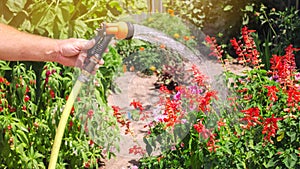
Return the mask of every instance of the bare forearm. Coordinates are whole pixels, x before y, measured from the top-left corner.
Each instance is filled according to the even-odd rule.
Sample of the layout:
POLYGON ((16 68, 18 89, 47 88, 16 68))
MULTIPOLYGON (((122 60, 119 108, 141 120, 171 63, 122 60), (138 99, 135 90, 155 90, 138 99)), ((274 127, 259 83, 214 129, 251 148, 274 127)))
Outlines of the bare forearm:
POLYGON ((0 59, 2 60, 15 61, 19 60, 20 61, 56 61, 59 54, 58 40, 52 39, 23 32, 21 32, 9 26, 0 23, 0 59))

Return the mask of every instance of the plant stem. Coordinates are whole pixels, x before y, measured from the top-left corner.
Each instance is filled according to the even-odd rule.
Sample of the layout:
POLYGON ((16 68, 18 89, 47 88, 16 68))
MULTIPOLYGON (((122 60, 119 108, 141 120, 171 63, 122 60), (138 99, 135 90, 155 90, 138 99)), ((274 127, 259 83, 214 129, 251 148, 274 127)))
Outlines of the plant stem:
POLYGON ((275 36, 277 36, 277 34, 270 22, 268 17, 265 11, 265 9, 263 12, 265 17, 266 17, 268 23, 271 29, 275 36))
POLYGON ((95 18, 93 19, 89 19, 84 21, 85 23, 97 21, 103 20, 103 18, 95 18))
POLYGON ((97 4, 98 1, 95 2, 97 3, 94 3, 94 4, 89 11, 88 11, 84 14, 78 17, 77 20, 81 20, 85 17, 89 15, 90 13, 94 12, 95 8, 97 7, 98 3, 97 4))

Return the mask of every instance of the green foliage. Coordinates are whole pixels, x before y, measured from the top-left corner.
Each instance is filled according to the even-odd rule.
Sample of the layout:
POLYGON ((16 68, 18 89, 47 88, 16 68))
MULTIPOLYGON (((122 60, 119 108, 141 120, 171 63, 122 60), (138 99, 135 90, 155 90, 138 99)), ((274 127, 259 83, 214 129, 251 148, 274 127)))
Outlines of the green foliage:
POLYGON ((195 47, 196 43, 194 39, 194 38, 196 38, 191 36, 191 29, 194 28, 192 25, 188 25, 188 23, 184 22, 183 19, 176 16, 173 16, 169 14, 155 13, 154 13, 142 22, 142 25, 149 26, 147 27, 153 28, 162 32, 163 32, 171 37, 174 37, 174 39, 180 42, 188 47, 195 47))
MULTIPOLYGON (((0 155, 1 167, 16 168, 45 168, 47 165, 57 126, 60 118, 61 112, 66 102, 66 98, 71 91, 74 79, 74 73, 72 69, 67 67, 61 67, 55 63, 47 62, 43 70, 41 81, 41 85, 37 86, 34 71, 29 67, 22 63, 17 63, 11 70, 11 81, 8 82, 5 78, 1 77, 1 110, 0 114, 1 148, 0 155), (37 88, 41 88, 41 96, 38 96, 35 92, 37 88)), ((85 114, 82 110, 75 107, 67 125, 60 153, 58 165, 64 168, 75 168, 82 167, 84 163, 89 162, 91 167, 99 164, 96 163, 102 159, 102 149, 97 146, 89 144, 90 137, 82 133, 81 129, 82 121, 74 115, 77 114, 85 114)), ((98 98, 88 105, 98 104, 101 108, 94 108, 95 119, 98 115, 103 116, 105 111, 105 117, 110 119, 111 125, 116 121, 112 116, 110 108, 106 104, 106 95, 110 89, 112 79, 120 68, 121 62, 120 57, 112 47, 109 52, 103 57, 106 63, 96 74, 97 82, 96 89, 92 94, 84 97, 98 98)), ((3 66, 1 72, 2 75, 9 67, 9 63, 1 62, 3 66)), ((108 130, 104 130, 106 134, 116 135, 116 131, 108 130)), ((90 102, 83 102, 87 104, 90 102)))
POLYGON ((298 33, 300 29, 299 15, 299 11, 296 11, 295 8, 287 8, 283 11, 277 11, 276 9, 272 9, 268 10, 264 5, 261 5, 259 13, 262 13, 257 16, 259 22, 262 26, 263 27, 267 27, 262 37, 266 38, 267 34, 270 33, 272 38, 271 53, 282 55, 284 52, 282 49, 292 43, 295 47, 300 45, 300 38, 298 33))
POLYGON ((257 34, 255 38, 255 43, 256 41, 257 48, 262 55, 261 56, 264 65, 268 71, 270 63, 269 60, 272 56, 271 54, 275 54, 280 55, 284 54, 285 51, 283 49, 290 44, 296 47, 300 47, 300 39, 299 32, 300 28, 299 15, 299 11, 293 7, 289 8, 285 8, 284 10, 279 10, 275 8, 268 8, 263 4, 252 4, 243 10, 244 14, 244 20, 243 25, 249 25, 250 28, 254 28, 257 30, 257 34))
POLYGON ((145 4, 135 1, 137 0, 123 1, 115 1, 99 0, 101 1, 75 0, 50 1, 44 0, 40 1, 32 0, 21 0, 17 1, 7 0, 0 1, 1 9, 0 7, 1 22, 9 24, 22 30, 41 35, 56 38, 78 37, 83 38, 89 38, 94 34, 93 32, 99 25, 102 21, 110 22, 117 19, 121 15, 127 12, 134 13, 145 10, 145 4), (136 2, 138 6, 135 6, 136 2))
POLYGON ((167 9, 172 9, 177 15, 186 20, 195 27, 199 28, 209 35, 215 35, 219 33, 226 35, 221 38, 222 42, 227 42, 231 36, 235 36, 240 28, 243 15, 244 14, 240 11, 247 5, 258 1, 256 0, 245 1, 233 0, 227 0, 223 1, 213 0, 196 0, 179 1, 165 0, 164 2, 167 9))

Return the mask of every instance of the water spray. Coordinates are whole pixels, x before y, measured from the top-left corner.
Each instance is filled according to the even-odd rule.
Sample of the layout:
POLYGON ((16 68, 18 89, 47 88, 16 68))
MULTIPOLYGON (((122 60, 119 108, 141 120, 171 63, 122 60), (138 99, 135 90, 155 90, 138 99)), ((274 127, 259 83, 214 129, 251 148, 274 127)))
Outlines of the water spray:
POLYGON ((96 70, 100 63, 103 55, 112 39, 114 37, 117 39, 132 39, 134 32, 134 27, 131 23, 123 22, 116 23, 106 23, 102 24, 100 28, 97 31, 97 35, 92 39, 95 41, 95 45, 87 51, 87 55, 84 59, 81 73, 78 78, 71 92, 67 101, 59 123, 56 133, 54 142, 51 153, 50 160, 48 168, 51 169, 55 169, 62 140, 65 128, 73 105, 75 100, 79 93, 81 86, 85 83, 89 82, 91 77, 96 70))

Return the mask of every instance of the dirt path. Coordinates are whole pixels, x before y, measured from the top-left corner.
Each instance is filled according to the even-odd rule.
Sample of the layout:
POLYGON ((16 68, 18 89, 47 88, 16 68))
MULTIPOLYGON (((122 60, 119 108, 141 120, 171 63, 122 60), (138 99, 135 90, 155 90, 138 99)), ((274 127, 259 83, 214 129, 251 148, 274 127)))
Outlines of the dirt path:
MULTIPOLYGON (((145 76, 143 77, 139 76, 134 72, 127 72, 122 76, 115 81, 122 93, 115 93, 111 95, 108 99, 109 105, 113 105, 121 107, 121 111, 127 111, 133 109, 130 105, 131 101, 135 100, 142 102, 143 106, 149 109, 152 104, 158 101, 158 91, 154 89, 153 85, 157 79, 155 76, 145 76)), ((131 156, 125 152, 124 155, 119 155, 115 158, 109 159, 111 160, 106 161, 106 165, 105 169, 121 169, 134 168, 134 166, 138 166, 139 157, 131 156)), ((139 121, 132 121, 131 127, 136 135, 137 139, 142 140, 143 137, 146 131, 143 127, 148 123, 139 121)), ((131 140, 127 140, 123 138, 126 143, 122 145, 124 151, 128 150, 129 146, 133 146, 129 143, 131 140)))

